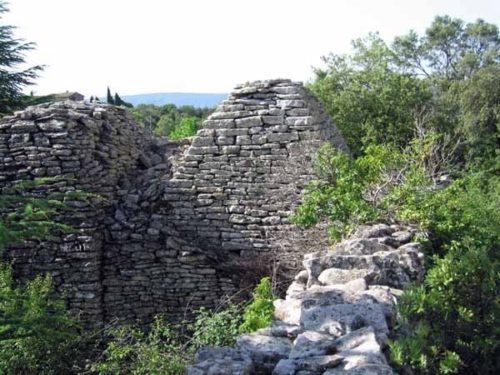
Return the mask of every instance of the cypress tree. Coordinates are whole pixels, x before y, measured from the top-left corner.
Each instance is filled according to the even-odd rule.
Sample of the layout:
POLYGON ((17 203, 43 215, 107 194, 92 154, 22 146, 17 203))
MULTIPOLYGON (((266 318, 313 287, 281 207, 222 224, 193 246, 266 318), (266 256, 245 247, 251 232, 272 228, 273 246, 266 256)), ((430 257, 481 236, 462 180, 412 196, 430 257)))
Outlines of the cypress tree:
POLYGON ((124 103, 123 101, 118 94, 119 93, 115 93, 114 100, 114 104, 118 106, 123 105, 124 103))
POLYGON ((112 95, 111 94, 110 88, 108 86, 107 89, 107 103, 109 104, 113 104, 114 106, 115 102, 112 95))

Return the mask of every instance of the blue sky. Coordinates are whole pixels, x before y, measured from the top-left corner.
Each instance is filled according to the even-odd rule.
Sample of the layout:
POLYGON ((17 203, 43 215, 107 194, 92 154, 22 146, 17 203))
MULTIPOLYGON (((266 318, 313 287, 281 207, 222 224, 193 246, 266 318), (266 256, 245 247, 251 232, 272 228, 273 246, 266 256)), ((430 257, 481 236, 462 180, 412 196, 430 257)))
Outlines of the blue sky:
POLYGON ((30 64, 46 64, 46 69, 32 89, 39 94, 75 90, 87 95, 104 95, 108 85, 123 95, 156 92, 228 92, 236 84, 251 80, 282 77, 306 82, 312 78, 312 66, 321 66, 321 57, 331 52, 344 53, 349 52, 351 40, 377 30, 387 41, 412 29, 422 33, 436 15, 447 14, 470 22, 482 18, 491 23, 500 24, 500 1, 486 0, 350 0, 346 1, 322 0, 166 0, 10 0, 10 12, 4 16, 3 22, 17 26, 16 35, 37 44, 36 50, 29 53, 27 59, 30 64))

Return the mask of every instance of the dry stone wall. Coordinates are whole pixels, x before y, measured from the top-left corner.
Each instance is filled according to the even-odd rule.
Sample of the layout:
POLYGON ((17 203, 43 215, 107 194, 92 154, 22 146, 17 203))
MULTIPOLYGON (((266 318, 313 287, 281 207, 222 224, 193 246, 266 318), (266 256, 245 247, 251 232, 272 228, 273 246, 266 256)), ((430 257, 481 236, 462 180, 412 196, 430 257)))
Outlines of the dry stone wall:
MULTIPOLYGON (((72 310, 81 312, 84 320, 97 324, 116 318, 148 320, 160 311, 166 313, 173 319, 182 319, 190 309, 213 305, 219 298, 236 290, 245 270, 259 264, 259 257, 268 262, 270 255, 283 259, 309 249, 310 233, 298 230, 288 223, 288 216, 299 202, 303 188, 312 177, 312 158, 321 143, 331 142, 337 147, 346 149, 345 143, 318 103, 301 84, 286 80, 250 82, 237 87, 207 120, 192 142, 181 145, 154 138, 137 126, 124 109, 102 104, 63 102, 32 107, 0 121, 0 188, 3 192, 21 181, 44 177, 58 177, 57 181, 48 181, 29 192, 42 197, 53 191, 64 192, 76 190, 97 194, 88 202, 66 199, 72 211, 55 219, 73 225, 74 231, 40 243, 32 241, 11 247, 3 256, 13 264, 16 276, 23 280, 44 272, 52 272, 57 290, 64 293, 72 310)), ((313 241, 315 245, 326 241, 325 235, 316 235, 313 241)))
MULTIPOLYGON (((331 142, 335 147, 347 150, 343 139, 316 99, 300 84, 285 80, 251 82, 237 87, 207 120, 176 169, 172 179, 168 182, 164 197, 173 207, 170 218, 180 234, 188 238, 195 238, 204 249, 213 253, 216 258, 225 260, 233 254, 255 260, 255 256, 278 251, 282 260, 285 254, 306 251, 312 233, 290 228, 288 218, 300 200, 303 189, 313 177, 313 156, 323 142, 331 142)), ((315 232, 314 245, 326 241, 325 236, 315 232)))
POLYGON ((129 184, 131 172, 145 168, 146 155, 143 150, 152 149, 153 139, 144 134, 138 127, 131 126, 122 109, 103 105, 95 106, 68 102, 42 105, 30 108, 13 116, 4 118, 0 126, 0 188, 4 195, 9 188, 25 180, 48 177, 56 178, 32 189, 29 193, 42 197, 54 192, 65 193, 77 190, 98 194, 99 198, 89 201, 65 200, 71 211, 57 219, 73 226, 75 230, 73 234, 61 236, 39 244, 33 241, 10 248, 6 255, 13 264, 16 276, 20 278, 29 278, 35 274, 49 272, 53 275, 55 285, 68 296, 71 308, 82 313, 85 320, 103 321, 102 249, 105 239, 104 220, 129 184))

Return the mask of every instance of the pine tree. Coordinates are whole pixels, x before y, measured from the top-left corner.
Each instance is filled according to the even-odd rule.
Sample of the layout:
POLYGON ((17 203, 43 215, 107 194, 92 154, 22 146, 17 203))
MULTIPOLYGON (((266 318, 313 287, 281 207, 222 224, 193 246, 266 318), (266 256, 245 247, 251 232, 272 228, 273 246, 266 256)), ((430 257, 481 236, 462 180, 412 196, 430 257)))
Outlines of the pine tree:
MULTIPOLYGON (((8 113, 24 104, 22 98, 23 98, 22 91, 23 87, 32 84, 34 79, 38 77, 39 72, 44 68, 39 65, 20 70, 15 69, 18 65, 22 65, 25 61, 25 53, 34 48, 34 44, 15 38, 13 34, 14 26, 6 25, 0 25, 0 114, 8 113)), ((8 11, 4 1, 0 0, 0 20, 2 14, 8 11)))
POLYGON ((115 102, 112 95, 111 94, 110 88, 108 86, 107 89, 107 103, 109 104, 113 104, 114 106, 115 102))

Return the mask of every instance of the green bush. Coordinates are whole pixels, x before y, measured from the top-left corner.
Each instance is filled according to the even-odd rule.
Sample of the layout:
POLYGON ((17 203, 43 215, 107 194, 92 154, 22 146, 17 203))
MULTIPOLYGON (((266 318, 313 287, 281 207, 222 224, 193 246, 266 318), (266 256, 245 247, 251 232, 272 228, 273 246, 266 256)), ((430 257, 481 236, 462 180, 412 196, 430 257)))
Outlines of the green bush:
POLYGON ((195 350, 204 346, 234 346, 237 337, 239 333, 239 327, 242 322, 242 310, 240 306, 232 304, 225 309, 217 312, 213 312, 205 308, 199 309, 196 313, 195 321, 192 325, 193 333, 191 341, 191 348, 195 350))
POLYGON ((163 318, 157 316, 151 325, 149 334, 134 326, 122 326, 110 330, 107 345, 102 357, 91 366, 91 370, 99 374, 129 374, 140 375, 159 374, 172 375, 183 374, 187 361, 187 356, 182 345, 172 329, 165 322, 163 318))
POLYGON ((400 321, 400 331, 404 336, 391 344, 392 359, 398 366, 410 366, 419 374, 497 374, 500 370, 500 353, 498 339, 500 323, 500 258, 499 254, 500 232, 500 177, 483 172, 458 180, 446 189, 429 195, 419 206, 410 207, 410 211, 424 223, 433 236, 433 266, 429 270, 423 285, 413 287, 404 293, 399 303, 400 321))
POLYGON ((39 276, 25 285, 16 287, 13 280, 11 268, 1 263, 0 268, 0 374, 48 374, 67 373, 71 367, 71 363, 75 360, 73 350, 79 335, 79 328, 74 318, 70 317, 62 300, 53 298, 52 293, 52 284, 50 276, 39 276))
POLYGON ((330 144, 325 144, 317 153, 314 168, 317 179, 311 183, 308 187, 302 203, 291 218, 294 223, 307 227, 316 224, 323 219, 327 219, 330 225, 329 229, 331 239, 337 240, 350 231, 358 224, 386 218, 389 211, 387 196, 399 183, 398 174, 404 164, 404 157, 402 153, 392 148, 380 145, 374 145, 367 148, 363 156, 353 160, 347 153, 333 149, 330 144))
POLYGON ((437 260, 434 267, 430 269, 423 285, 414 287, 405 292, 399 301, 399 311, 403 318, 400 330, 406 335, 391 344, 392 358, 396 364, 402 366, 407 365, 413 368, 419 374, 498 374, 500 370, 498 338, 500 325, 499 268, 498 248, 474 247, 456 243, 444 257, 437 260))
POLYGON ((246 333, 253 332, 259 329, 267 327, 271 324, 274 312, 274 308, 273 301, 276 299, 272 292, 272 287, 270 277, 263 277, 254 290, 252 301, 245 307, 243 318, 243 322, 239 328, 240 333, 246 333))

